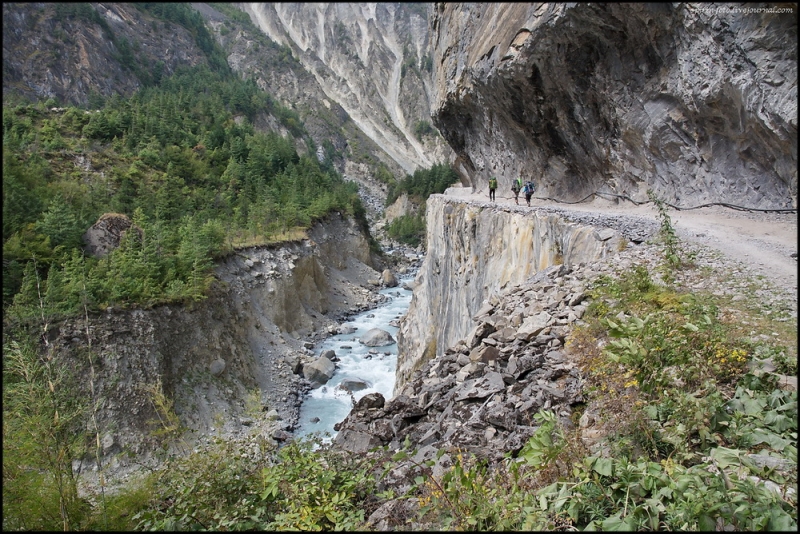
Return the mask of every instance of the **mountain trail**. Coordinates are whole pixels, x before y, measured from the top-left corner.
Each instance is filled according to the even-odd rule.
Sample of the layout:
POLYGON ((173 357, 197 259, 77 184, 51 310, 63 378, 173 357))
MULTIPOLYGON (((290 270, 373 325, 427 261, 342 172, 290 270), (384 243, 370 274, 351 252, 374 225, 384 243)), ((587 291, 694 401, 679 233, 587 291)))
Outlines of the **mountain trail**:
MULTIPOLYGON (((701 246, 717 250, 730 261, 741 263, 744 268, 771 281, 781 291, 794 294, 796 303, 798 286, 797 259, 797 214, 741 211, 719 206, 687 210, 668 209, 668 214, 679 238, 696 243, 701 246)), ((597 198, 593 201, 579 204, 569 204, 540 199, 532 198, 530 208, 526 206, 524 196, 520 194, 520 205, 522 209, 557 208, 563 211, 590 212, 599 214, 633 216, 659 222, 658 212, 652 204, 637 205, 624 201, 617 202, 597 198)), ((477 202, 488 202, 488 192, 479 190, 473 194, 469 188, 449 188, 446 195, 477 202)), ((503 196, 498 189, 496 205, 515 206, 513 196, 503 196)))

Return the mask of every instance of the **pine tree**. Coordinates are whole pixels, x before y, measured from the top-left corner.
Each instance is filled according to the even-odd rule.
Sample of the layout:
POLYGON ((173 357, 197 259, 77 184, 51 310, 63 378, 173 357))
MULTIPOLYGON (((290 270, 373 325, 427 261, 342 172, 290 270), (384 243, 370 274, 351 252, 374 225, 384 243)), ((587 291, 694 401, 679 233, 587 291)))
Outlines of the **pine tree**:
POLYGON ((50 203, 47 210, 43 214, 41 218, 36 224, 36 230, 50 237, 51 246, 56 247, 62 245, 68 248, 73 248, 80 245, 80 238, 82 231, 77 219, 71 208, 59 193, 50 203))

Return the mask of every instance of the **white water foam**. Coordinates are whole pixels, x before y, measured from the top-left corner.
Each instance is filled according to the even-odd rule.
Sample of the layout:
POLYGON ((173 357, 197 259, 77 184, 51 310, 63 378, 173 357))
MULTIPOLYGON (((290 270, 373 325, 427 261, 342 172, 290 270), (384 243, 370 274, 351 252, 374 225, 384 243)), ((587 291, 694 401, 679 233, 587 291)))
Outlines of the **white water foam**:
POLYGON ((379 307, 356 316, 346 323, 356 329, 353 333, 334 335, 323 342, 317 351, 318 355, 331 348, 340 359, 335 374, 324 386, 312 390, 304 400, 301 408, 298 429, 294 432, 297 438, 319 432, 324 442, 329 442, 335 435, 334 425, 344 419, 352 408, 351 394, 336 387, 345 379, 359 379, 369 383, 370 387, 352 393, 356 401, 369 393, 380 392, 388 401, 393 395, 398 351, 396 343, 382 347, 367 347, 358 340, 370 329, 379 328, 389 332, 396 340, 398 328, 388 324, 406 314, 411 300, 412 292, 401 287, 414 277, 403 277, 398 287, 380 290, 391 299, 379 307), (315 424, 310 421, 315 418, 320 419, 315 424), (376 353, 370 356, 370 350, 376 353))

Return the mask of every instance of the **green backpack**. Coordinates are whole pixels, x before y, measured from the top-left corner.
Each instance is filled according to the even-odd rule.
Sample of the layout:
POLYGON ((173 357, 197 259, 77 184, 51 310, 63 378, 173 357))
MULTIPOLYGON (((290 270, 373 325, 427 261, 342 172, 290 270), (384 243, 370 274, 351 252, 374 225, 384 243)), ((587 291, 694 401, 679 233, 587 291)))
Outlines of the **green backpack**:
POLYGON ((496 189, 497 187, 497 180, 495 177, 491 177, 489 181, 489 185, 490 189, 496 189))

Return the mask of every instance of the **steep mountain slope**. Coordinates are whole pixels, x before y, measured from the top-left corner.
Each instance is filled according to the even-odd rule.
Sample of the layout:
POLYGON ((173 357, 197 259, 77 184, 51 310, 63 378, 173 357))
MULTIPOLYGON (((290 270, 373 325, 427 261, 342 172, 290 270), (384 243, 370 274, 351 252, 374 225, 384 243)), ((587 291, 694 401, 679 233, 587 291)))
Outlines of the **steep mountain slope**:
POLYGON ((432 17, 436 87, 433 120, 458 155, 464 181, 481 188, 491 174, 497 174, 501 189, 519 175, 539 181, 541 195, 574 202, 598 191, 646 200, 646 189, 679 206, 724 202, 758 208, 783 208, 797 206, 797 6, 757 9, 749 12, 699 7, 693 4, 462 4, 438 3, 432 17))
POLYGON ((430 101, 433 89, 427 19, 427 4, 378 3, 374 4, 342 3, 320 4, 308 3, 240 4, 270 39, 290 47, 294 54, 313 76, 330 101, 338 104, 370 138, 408 173, 446 159, 449 150, 438 136, 427 132, 426 125, 430 119, 430 101))
POLYGON ((105 4, 57 4, 3 3, 3 93, 19 93, 33 100, 45 100, 52 97, 62 104, 88 104, 91 94, 108 97, 116 93, 127 97, 141 87, 173 73, 177 67, 208 64, 210 40, 204 43, 205 50, 201 48, 196 37, 184 26, 166 21, 136 8, 134 4, 109 3, 105 4), (147 65, 148 69, 141 69, 139 65, 147 65))
MULTIPOLYGON (((318 157, 331 159, 340 171, 361 183, 378 204, 385 198, 385 184, 373 178, 378 173, 398 179, 420 167, 447 160, 452 152, 430 123, 430 97, 433 85, 425 5, 378 4, 333 4, 320 12, 306 4, 271 4, 209 5, 202 2, 180 7, 141 9, 132 4, 3 4, 3 93, 43 101, 52 97, 57 103, 99 106, 102 98, 117 94, 129 97, 134 91, 156 83, 180 67, 213 63, 220 68, 230 68, 244 78, 251 79, 295 114, 315 144, 318 157), (314 31, 324 39, 298 46, 286 35, 297 35, 297 31, 284 32, 282 20, 304 27, 320 24, 314 31), (353 42, 360 42, 357 54, 353 42)), ((287 118, 261 115, 255 127, 298 137, 298 132, 284 124, 287 118)), ((303 152, 303 140, 296 147, 303 152)))

